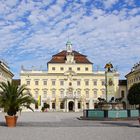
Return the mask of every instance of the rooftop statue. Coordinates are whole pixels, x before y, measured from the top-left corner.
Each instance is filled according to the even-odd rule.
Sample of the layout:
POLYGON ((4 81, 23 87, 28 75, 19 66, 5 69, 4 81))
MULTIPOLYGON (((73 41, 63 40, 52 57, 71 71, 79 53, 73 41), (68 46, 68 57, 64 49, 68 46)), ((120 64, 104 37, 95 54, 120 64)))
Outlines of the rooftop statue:
POLYGON ((112 70, 111 70, 113 67, 112 63, 110 62, 105 65, 105 70, 106 68, 107 72, 112 72, 112 70))

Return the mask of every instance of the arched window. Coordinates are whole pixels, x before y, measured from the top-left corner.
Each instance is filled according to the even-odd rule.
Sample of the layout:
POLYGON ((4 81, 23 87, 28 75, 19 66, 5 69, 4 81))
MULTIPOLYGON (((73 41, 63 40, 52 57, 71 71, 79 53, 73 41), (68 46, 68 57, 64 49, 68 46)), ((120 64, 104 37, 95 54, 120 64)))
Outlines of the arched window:
POLYGON ((64 102, 61 102, 60 105, 60 109, 64 109, 64 102))

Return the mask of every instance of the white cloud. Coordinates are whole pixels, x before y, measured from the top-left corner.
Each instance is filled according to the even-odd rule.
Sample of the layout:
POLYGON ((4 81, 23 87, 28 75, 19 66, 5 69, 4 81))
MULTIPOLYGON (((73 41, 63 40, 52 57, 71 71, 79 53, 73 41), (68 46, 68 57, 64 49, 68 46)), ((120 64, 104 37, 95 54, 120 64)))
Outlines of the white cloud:
POLYGON ((120 0, 103 0, 103 1, 105 8, 110 8, 111 7, 119 1, 120 0))

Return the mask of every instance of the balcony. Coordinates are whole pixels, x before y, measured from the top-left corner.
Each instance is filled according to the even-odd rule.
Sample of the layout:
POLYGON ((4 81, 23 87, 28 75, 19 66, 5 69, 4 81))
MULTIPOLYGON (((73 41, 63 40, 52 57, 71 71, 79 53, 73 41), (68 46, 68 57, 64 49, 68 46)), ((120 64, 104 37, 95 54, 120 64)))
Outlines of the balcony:
POLYGON ((65 99, 77 99, 82 97, 79 95, 71 94, 67 94, 65 97, 65 99))

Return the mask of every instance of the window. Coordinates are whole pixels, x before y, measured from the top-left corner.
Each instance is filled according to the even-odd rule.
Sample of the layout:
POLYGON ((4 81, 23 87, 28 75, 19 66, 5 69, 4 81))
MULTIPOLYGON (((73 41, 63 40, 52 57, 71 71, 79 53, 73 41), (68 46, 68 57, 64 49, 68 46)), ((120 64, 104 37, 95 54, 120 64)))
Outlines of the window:
POLYGON ((30 80, 26 81, 27 86, 31 85, 30 84, 30 81, 28 81, 30 80))
POLYGON ((124 97, 124 90, 122 90, 121 93, 121 97, 124 97))
POLYGON ((69 86, 72 86, 72 84, 73 83, 69 82, 69 86))
POLYGON ((65 69, 62 67, 59 69, 62 71, 65 69))
POLYGON ((55 86, 55 80, 52 80, 52 86, 55 86))
POLYGON ((87 68, 86 66, 85 71, 88 71, 88 67, 87 68))
POLYGON ((72 69, 70 66, 69 68, 70 72, 72 69))
POLYGON ((88 86, 89 85, 89 81, 85 81, 85 85, 88 86))
POLYGON ((43 83, 45 85, 47 85, 47 80, 44 80, 43 83))
POLYGON ((52 93, 52 98, 55 98, 55 90, 53 90, 52 93))
POLYGON ((94 98, 97 98, 97 90, 94 90, 94 98))
POLYGON ((86 109, 89 109, 89 103, 86 103, 86 109))
POLYGON ((64 91, 62 90, 61 89, 60 94, 61 98, 64 98, 64 91))
POLYGON ((78 102, 78 109, 81 109, 81 104, 82 103, 78 102))
POLYGON ((52 103, 52 109, 55 109, 55 103, 52 103))
POLYGON ((60 81, 60 85, 63 86, 64 85, 64 81, 60 81))
POLYGON ((86 94, 86 98, 89 98, 89 91, 87 89, 86 94))
POLYGON ((38 90, 36 90, 35 93, 35 97, 37 100, 38 96, 38 90))
POLYGON ((35 85, 39 85, 39 81, 35 81, 35 85))
POLYGON ((97 80, 94 80, 93 83, 94 86, 97 86, 97 80))
POLYGON ((36 102, 35 105, 35 109, 38 109, 38 102, 36 102))
POLYGON ((102 81, 102 86, 105 86, 105 81, 102 81))
POLYGON ((60 109, 64 109, 64 102, 61 102, 60 105, 60 109))
POLYGON ((81 82, 79 81, 77 81, 77 86, 80 86, 81 82))
POLYGON ((80 90, 78 91, 77 92, 78 97, 82 96, 81 95, 81 91, 80 90))
POLYGON ((105 98, 105 90, 102 90, 102 98, 105 98))
POLYGON ((52 67, 53 72, 55 69, 55 67, 52 67))
POLYGON ((47 91, 44 91, 43 93, 43 97, 46 98, 47 96, 47 91))
POLYGON ((80 71, 80 67, 79 68, 78 66, 77 71, 80 71))

